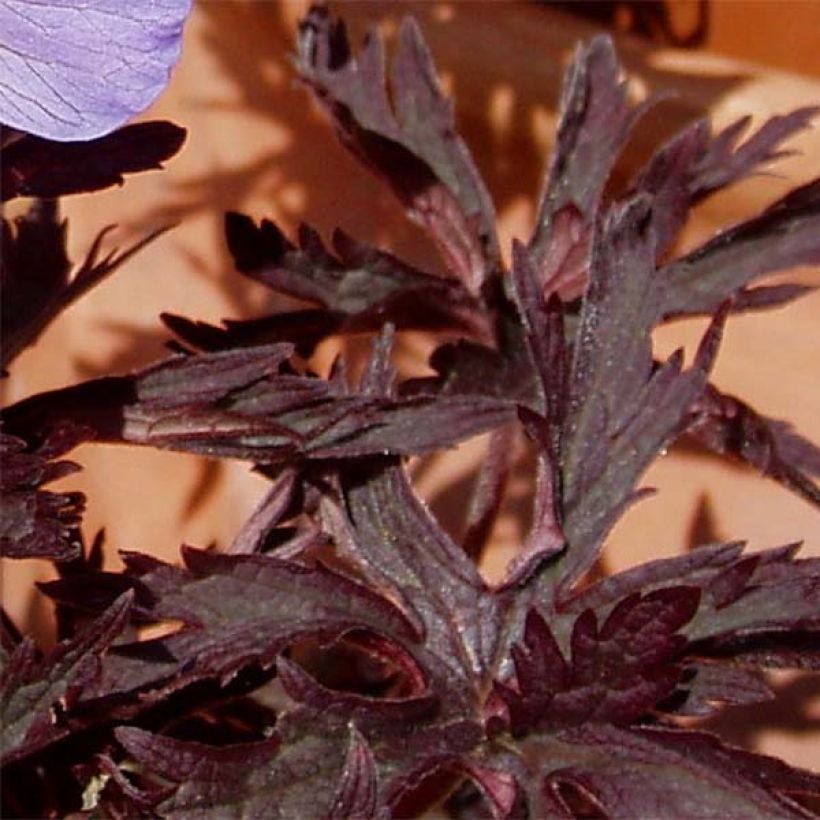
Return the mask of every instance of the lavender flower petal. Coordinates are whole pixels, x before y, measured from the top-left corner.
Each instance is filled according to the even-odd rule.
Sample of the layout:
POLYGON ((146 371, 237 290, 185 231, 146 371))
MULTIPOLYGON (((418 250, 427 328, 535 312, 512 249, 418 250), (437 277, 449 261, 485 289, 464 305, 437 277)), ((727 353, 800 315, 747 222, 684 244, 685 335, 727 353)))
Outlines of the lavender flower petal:
POLYGON ((7 0, 0 0, 0 123, 57 141, 87 140, 106 134, 149 106, 167 84, 171 69, 179 57, 183 24, 192 4, 189 0, 7 0))

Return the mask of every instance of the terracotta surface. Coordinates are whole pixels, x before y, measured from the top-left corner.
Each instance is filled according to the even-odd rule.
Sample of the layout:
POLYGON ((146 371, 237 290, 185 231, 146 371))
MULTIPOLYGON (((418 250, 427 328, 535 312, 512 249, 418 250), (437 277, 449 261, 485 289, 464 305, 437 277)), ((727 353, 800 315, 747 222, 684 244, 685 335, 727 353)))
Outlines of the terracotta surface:
MULTIPOLYGON (((338 225, 354 236, 389 247, 421 264, 435 267, 435 254, 421 234, 405 221, 395 201, 338 146, 329 127, 294 80, 287 58, 302 3, 236 2, 200 2, 188 26, 183 58, 169 89, 146 116, 171 118, 190 129, 187 145, 166 171, 132 178, 123 189, 66 201, 73 259, 81 259, 96 232, 113 221, 121 227, 110 238, 122 246, 161 224, 181 223, 48 329, 42 343, 19 359, 3 391, 6 402, 83 378, 139 367, 161 356, 167 335, 156 319, 162 309, 205 320, 258 315, 276 306, 270 294, 234 275, 220 233, 222 214, 228 208, 274 218, 291 231, 303 218, 325 234, 338 225)), ((526 234, 552 133, 560 73, 575 40, 591 33, 582 23, 548 10, 518 3, 413 4, 448 86, 456 95, 459 124, 496 198, 505 249, 513 236, 526 234)), ((774 66, 788 62, 798 74, 700 53, 654 52, 634 41, 622 40, 622 55, 640 91, 674 88, 679 92, 640 127, 621 169, 627 173, 660 137, 707 109, 721 125, 749 111, 758 121, 820 98, 816 50, 796 31, 787 45, 781 18, 789 14, 809 25, 818 3, 715 3, 713 45, 764 60, 766 32, 774 66)), ((226 544, 265 487, 243 464, 217 465, 191 457, 131 449, 82 447, 74 457, 87 469, 66 483, 89 493, 86 533, 107 528, 111 567, 118 565, 115 549, 137 549, 171 559, 181 544, 226 544)), ((805 538, 807 552, 820 554, 820 520, 807 504, 757 475, 699 455, 672 452, 651 469, 643 482, 661 491, 635 508, 613 533, 604 559, 611 570, 685 549, 698 506, 707 498, 716 537, 747 538, 753 549, 805 538)), ((714 377, 719 386, 742 396, 768 415, 791 418, 801 432, 820 441, 820 392, 817 388, 819 294, 815 294, 779 312, 732 319, 714 377)), ((756 713, 757 724, 737 714, 725 728, 739 740, 753 732, 765 749, 806 766, 812 749, 810 730, 820 722, 816 685, 801 678, 785 685, 792 697, 756 713), (786 715, 785 728, 768 728, 786 715)), ((820 131, 814 130, 794 143, 804 154, 779 163, 779 177, 759 177, 707 202, 694 219, 686 244, 755 211, 818 169, 820 131)), ((467 475, 483 451, 475 442, 419 471, 418 486, 445 519, 453 505, 443 495, 453 480, 467 475)), ((47 567, 4 564, 3 597, 17 621, 45 630, 49 605, 30 597, 30 572, 47 578, 47 567)), ((388 31, 407 4, 357 2, 343 6, 356 38, 372 23, 383 20, 388 31)), ((496 567, 515 546, 527 483, 513 482, 511 512, 497 528, 496 567)), ((691 350, 703 323, 681 323, 658 333, 658 352, 667 353, 682 343, 691 350)), ((429 341, 416 336, 403 342, 402 361, 420 371, 429 341)), ((817 272, 803 270, 790 277, 818 283, 817 272)))

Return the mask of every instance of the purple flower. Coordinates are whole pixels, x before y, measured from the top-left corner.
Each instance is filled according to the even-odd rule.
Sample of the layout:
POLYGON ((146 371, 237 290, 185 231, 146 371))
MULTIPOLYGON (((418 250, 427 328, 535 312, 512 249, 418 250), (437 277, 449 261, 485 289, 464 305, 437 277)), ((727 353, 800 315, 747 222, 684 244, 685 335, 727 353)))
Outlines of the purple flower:
POLYGON ((166 85, 172 68, 179 57, 183 24, 191 6, 191 0, 0 0, 0 123, 57 141, 87 140, 107 134, 150 105, 166 85))

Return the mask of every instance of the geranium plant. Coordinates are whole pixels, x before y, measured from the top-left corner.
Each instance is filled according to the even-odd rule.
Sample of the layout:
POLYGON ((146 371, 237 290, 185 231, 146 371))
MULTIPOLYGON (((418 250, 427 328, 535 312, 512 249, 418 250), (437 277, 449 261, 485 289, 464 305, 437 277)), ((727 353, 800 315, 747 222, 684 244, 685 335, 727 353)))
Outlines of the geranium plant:
MULTIPOLYGON (((56 604, 60 642, 46 653, 3 617, 2 742, 4 816, 346 818, 415 816, 431 810, 457 817, 704 817, 811 816, 809 800, 820 792, 819 777, 694 728, 700 718, 772 697, 762 673, 766 668, 818 668, 820 566, 792 544, 750 554, 739 543, 711 544, 602 578, 590 574, 612 527, 639 495, 636 484, 657 455, 683 436, 720 455, 742 460, 818 506, 818 450, 796 432, 709 383, 724 324, 734 313, 784 304, 804 293, 800 286, 760 284, 762 275, 820 259, 820 179, 794 190, 760 214, 681 256, 673 245, 693 205, 781 156, 788 139, 819 112, 809 107, 771 120, 749 136, 745 119, 716 134, 700 119, 657 150, 642 170, 614 197, 604 188, 630 130, 649 104, 633 107, 611 41, 603 35, 578 46, 565 78, 556 143, 530 236, 515 242, 508 267, 499 247, 491 198, 456 128, 419 29, 410 18, 402 23, 390 67, 378 35, 353 54, 342 22, 316 7, 300 25, 296 65, 302 81, 328 113, 343 144, 385 182, 440 249, 441 270, 425 271, 338 231, 328 244, 308 225, 290 238, 271 221, 226 214, 226 241, 239 273, 305 302, 304 308, 217 327, 173 314, 161 317, 175 336, 170 357, 146 369, 29 397, 3 410, 2 545, 6 557, 53 560, 61 577, 39 586, 56 604), (268 494, 226 550, 183 548, 181 566, 129 551, 123 572, 103 571, 100 541, 84 547, 80 531, 83 497, 43 487, 77 468, 65 454, 88 441, 126 443, 249 462, 271 482, 268 494), (477 434, 488 434, 488 450, 466 507, 466 534, 459 544, 440 526, 409 481, 406 458, 447 448, 477 434), (503 500, 517 437, 533 454, 532 526, 501 580, 491 584, 477 570, 503 500), (679 351, 663 362, 653 358, 651 334, 661 323, 687 314, 713 317, 689 368, 679 351), (372 351, 361 378, 352 380, 341 357, 327 374, 313 373, 309 360, 321 340, 371 333, 372 351), (426 377, 401 378, 390 364, 393 338, 406 329, 442 334, 426 377), (144 625, 176 625, 149 639, 144 625)), ((146 123, 78 144, 18 135, 3 155, 3 197, 36 196, 26 215, 3 228, 3 368, 56 316, 129 253, 100 258, 96 245, 73 276, 55 197, 102 187, 173 156, 184 134, 170 123, 146 123)))

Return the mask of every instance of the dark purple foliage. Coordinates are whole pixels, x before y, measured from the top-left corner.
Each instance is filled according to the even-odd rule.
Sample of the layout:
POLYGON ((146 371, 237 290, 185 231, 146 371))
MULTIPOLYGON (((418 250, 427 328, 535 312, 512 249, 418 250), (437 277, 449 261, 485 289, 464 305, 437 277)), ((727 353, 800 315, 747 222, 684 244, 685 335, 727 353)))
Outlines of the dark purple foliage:
POLYGON ((53 197, 98 190, 123 183, 123 175, 161 167, 161 163, 177 153, 185 139, 185 130, 169 122, 157 121, 131 125, 97 139, 86 142, 55 142, 29 135, 22 135, 4 150, 2 170, 2 200, 6 201, 20 196, 53 197))
POLYGON ((0 452, 4 466, 0 475, 0 554, 7 557, 24 558, 46 558, 61 561, 79 557, 81 541, 79 527, 86 498, 79 492, 57 493, 41 489, 43 485, 68 475, 80 469, 74 462, 54 460, 70 450, 86 437, 84 431, 63 427, 52 432, 34 451, 29 448, 26 441, 0 432, 0 452))
MULTIPOLYGON (((441 252, 441 271, 424 271, 337 231, 328 243, 306 225, 292 241, 272 222, 229 213, 226 242, 240 273, 305 303, 299 310, 216 327, 175 315, 162 318, 178 337, 171 356, 145 369, 28 397, 3 411, 2 549, 9 558, 51 558, 61 577, 39 586, 58 606, 62 642, 44 654, 4 616, 2 692, 4 816, 62 816, 82 809, 107 817, 385 818, 434 811, 457 817, 804 817, 803 796, 820 794, 819 777, 691 729, 692 720, 771 698, 765 668, 820 668, 820 559, 798 559, 796 544, 747 555, 740 544, 713 544, 612 575, 590 578, 611 527, 639 496, 639 478, 659 453, 682 437, 744 461, 819 506, 820 451, 796 432, 708 384, 724 324, 732 313, 785 303, 804 292, 799 286, 755 286, 759 276, 820 259, 817 180, 678 259, 671 252, 693 204, 784 154, 783 143, 818 112, 807 108, 772 120, 741 143, 745 119, 716 134, 701 120, 661 147, 615 202, 606 199, 611 169, 643 108, 632 108, 612 43, 604 36, 578 48, 565 81, 556 146, 529 241, 515 242, 508 270, 497 245, 493 205, 442 92, 417 24, 405 20, 391 64, 376 34, 354 55, 341 21, 315 8, 300 26, 297 69, 350 150, 385 181, 441 252), (128 551, 123 572, 102 571, 98 543, 86 556, 80 535, 83 496, 42 487, 78 468, 60 457, 84 441, 125 443, 247 461, 272 482, 255 512, 224 552, 183 547, 181 567, 128 551), (488 453, 464 506, 462 539, 446 533, 409 482, 406 457, 442 449, 489 432, 488 453), (490 585, 476 569, 503 501, 517 441, 525 439, 535 464, 531 527, 500 584, 490 585), (695 313, 713 317, 689 368, 680 350, 663 362, 652 358, 652 330, 671 317, 695 313), (372 333, 372 352, 356 385, 340 359, 325 378, 305 362, 326 336, 372 333), (402 379, 390 364, 394 335, 408 329, 445 333, 426 378, 402 379), (138 631, 145 624, 164 628, 150 639, 138 631)), ((98 260, 98 242, 73 277, 55 201, 39 199, 15 225, 4 224, 3 367, 60 313, 133 251, 98 260)), ((88 143, 56 145, 24 136, 4 156, 4 191, 48 197, 105 186, 169 157, 182 142, 173 125, 149 123, 88 143)))
MULTIPOLYGON (((74 272, 66 251, 67 221, 60 221, 58 202, 54 199, 36 199, 24 215, 13 222, 2 220, 3 257, 0 263, 0 280, 3 289, 0 362, 4 370, 10 361, 35 341, 48 324, 75 301, 102 281, 125 261, 167 229, 155 231, 124 252, 113 251, 98 259, 103 238, 114 226, 108 226, 99 233, 80 268, 74 272)), ((43 168, 50 169, 56 157, 43 157, 43 168)))

